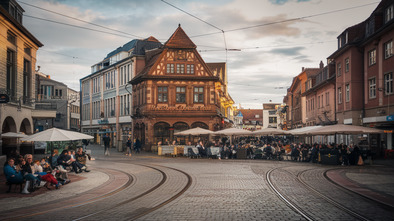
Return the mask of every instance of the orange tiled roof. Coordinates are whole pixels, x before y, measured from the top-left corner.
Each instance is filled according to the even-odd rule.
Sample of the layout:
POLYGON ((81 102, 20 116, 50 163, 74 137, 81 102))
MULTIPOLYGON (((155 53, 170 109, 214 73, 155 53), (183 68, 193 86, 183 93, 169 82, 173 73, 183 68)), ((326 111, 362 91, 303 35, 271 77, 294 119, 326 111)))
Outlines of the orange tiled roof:
POLYGON ((179 26, 169 39, 165 44, 164 46, 168 48, 190 48, 194 49, 197 47, 190 39, 183 30, 180 25, 179 26))
POLYGON ((262 123, 263 119, 263 109, 240 109, 239 111, 242 113, 243 117, 243 122, 248 121, 258 121, 262 123), (256 115, 259 115, 259 118, 256 118, 256 115))

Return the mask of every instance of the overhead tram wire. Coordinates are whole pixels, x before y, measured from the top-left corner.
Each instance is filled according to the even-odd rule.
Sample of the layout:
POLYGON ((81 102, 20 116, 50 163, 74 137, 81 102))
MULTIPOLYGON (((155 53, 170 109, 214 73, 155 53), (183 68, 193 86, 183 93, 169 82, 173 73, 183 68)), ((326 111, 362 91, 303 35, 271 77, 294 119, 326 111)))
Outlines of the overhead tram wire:
POLYGON ((143 37, 132 34, 115 29, 111 28, 101 25, 90 22, 80 19, 70 16, 57 12, 47 9, 40 7, 27 3, 20 1, 16 1, 18 2, 29 6, 32 7, 45 11, 62 16, 75 20, 88 24, 102 28, 117 32, 128 35, 142 39, 143 37))
MULTIPOLYGON (((261 24, 250 26, 238 28, 234 29, 224 30, 224 32, 231 32, 238 31, 255 28, 283 23, 301 20, 308 18, 316 17, 329 14, 350 10, 363 7, 380 3, 381 2, 372 2, 374 3, 370 3, 362 5, 352 7, 325 12, 320 13, 311 15, 305 16, 289 19, 278 21, 261 24)), ((212 35, 217 34, 223 33, 221 32, 213 32, 211 33, 204 34, 192 36, 190 38, 200 37, 212 35)))
POLYGON ((65 23, 57 21, 55 21, 47 19, 37 17, 28 15, 23 15, 23 16, 35 19, 41 20, 58 24, 69 26, 82 29, 98 32, 114 35, 126 38, 131 38, 128 36, 122 35, 110 32, 94 29, 86 27, 79 26, 65 23))
MULTIPOLYGON (((227 63, 227 53, 228 51, 227 44, 225 36, 225 31, 222 29, 194 15, 172 4, 164 0, 160 0, 163 2, 180 11, 202 22, 218 30, 223 34, 224 45, 225 47, 226 61, 227 63)), ((231 50, 233 51, 237 51, 239 50, 233 49, 231 50)))

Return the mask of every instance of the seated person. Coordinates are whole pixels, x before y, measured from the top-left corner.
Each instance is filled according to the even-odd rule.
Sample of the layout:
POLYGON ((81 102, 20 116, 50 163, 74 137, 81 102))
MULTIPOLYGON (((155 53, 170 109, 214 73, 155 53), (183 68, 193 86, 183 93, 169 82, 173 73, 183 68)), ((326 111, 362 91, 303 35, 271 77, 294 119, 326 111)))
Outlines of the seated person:
POLYGON ((64 168, 71 166, 72 167, 74 172, 77 174, 83 171, 81 169, 82 167, 83 166, 78 163, 77 163, 75 159, 72 159, 67 150, 63 150, 59 157, 58 156, 57 163, 60 165, 64 168))
POLYGON ((200 156, 202 157, 206 157, 207 155, 206 148, 204 146, 202 141, 199 141, 196 147, 198 148, 200 156))
POLYGON ((264 152, 266 155, 268 159, 272 158, 273 150, 270 144, 268 143, 266 147, 264 148, 264 152))
POLYGON ((57 160, 59 156, 58 154, 58 150, 56 149, 54 149, 52 154, 49 158, 49 161, 51 168, 56 168, 54 167, 58 166, 57 160))
POLYGON ((81 147, 77 149, 77 152, 75 156, 78 163, 82 165, 83 167, 81 168, 85 167, 84 171, 86 172, 90 172, 90 170, 88 170, 86 163, 86 158, 91 159, 90 155, 84 152, 82 147, 81 147))
POLYGON ((33 157, 31 154, 27 154, 24 156, 25 160, 24 162, 23 160, 22 163, 21 167, 22 169, 22 173, 24 177, 25 180, 26 178, 26 181, 31 181, 32 185, 33 185, 32 188, 34 191, 34 188, 39 186, 41 181, 41 177, 40 175, 36 176, 34 176, 33 168, 33 157), (25 162, 24 166, 23 164, 25 162))
POLYGON ((4 173, 6 177, 7 182, 11 184, 19 184, 23 183, 24 180, 22 175, 21 172, 16 170, 15 166, 15 162, 14 158, 9 158, 3 169, 4 173))

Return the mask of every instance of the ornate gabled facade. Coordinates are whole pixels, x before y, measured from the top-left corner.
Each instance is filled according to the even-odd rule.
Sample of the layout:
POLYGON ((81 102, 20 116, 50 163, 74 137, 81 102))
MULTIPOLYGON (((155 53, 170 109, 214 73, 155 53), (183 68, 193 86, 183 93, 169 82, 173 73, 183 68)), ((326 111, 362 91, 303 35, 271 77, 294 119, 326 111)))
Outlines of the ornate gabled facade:
MULTIPOLYGON (((147 52, 145 59, 146 65, 144 69, 140 72, 130 82, 133 86, 133 119, 134 137, 140 139, 146 148, 160 141, 173 140, 175 132, 196 127, 200 127, 212 130, 222 129, 223 125, 220 108, 220 98, 219 91, 214 89, 220 82, 219 76, 215 76, 196 50, 196 46, 185 33, 183 29, 179 26, 163 47, 147 52)), ((188 138, 178 138, 181 143, 186 142, 188 138)))

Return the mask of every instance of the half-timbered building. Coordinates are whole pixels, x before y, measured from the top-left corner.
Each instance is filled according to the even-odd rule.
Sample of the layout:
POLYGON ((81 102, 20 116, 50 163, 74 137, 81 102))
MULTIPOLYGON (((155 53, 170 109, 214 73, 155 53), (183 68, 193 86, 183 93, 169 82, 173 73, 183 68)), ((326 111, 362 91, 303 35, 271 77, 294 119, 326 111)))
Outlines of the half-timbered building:
MULTIPOLYGON (((222 129, 224 123, 224 119, 220 111, 220 99, 218 91, 214 89, 220 81, 219 77, 213 73, 201 57, 197 50, 195 45, 186 34, 183 29, 179 26, 163 47, 151 50, 146 52, 144 69, 135 76, 130 82, 133 86, 133 112, 132 116, 134 129, 134 137, 140 139, 147 149, 151 144, 156 144, 160 141, 164 142, 174 140, 174 133, 180 131, 191 128, 199 127, 214 130, 222 129)), ((181 143, 187 142, 189 138, 178 138, 181 143)))

